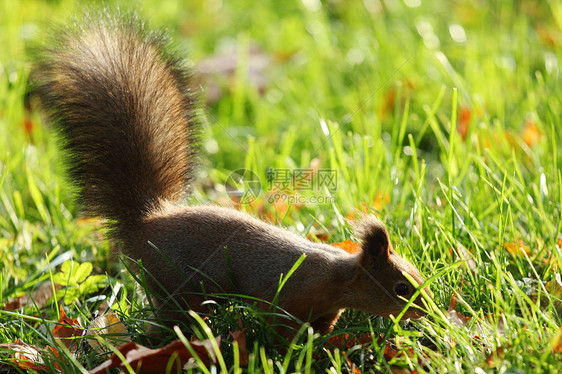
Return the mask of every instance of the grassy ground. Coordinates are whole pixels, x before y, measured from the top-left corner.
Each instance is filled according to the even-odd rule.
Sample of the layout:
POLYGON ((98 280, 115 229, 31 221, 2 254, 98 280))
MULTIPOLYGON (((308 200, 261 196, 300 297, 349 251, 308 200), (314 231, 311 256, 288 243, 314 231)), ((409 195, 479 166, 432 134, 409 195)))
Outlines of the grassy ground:
MULTIPOLYGON (((119 3, 124 10, 134 5, 153 27, 167 28, 177 45, 196 65, 210 58, 215 62, 223 55, 228 64, 239 55, 238 69, 201 80, 208 103, 203 141, 204 155, 192 203, 229 201, 223 186, 231 170, 243 167, 255 171, 265 187, 259 200, 242 208, 308 236, 336 242, 354 238, 348 221, 359 211, 377 212, 387 224, 398 251, 413 262, 429 280, 435 304, 426 319, 410 322, 394 322, 354 311, 345 312, 333 335, 349 334, 357 338, 373 332, 373 343, 331 346, 328 340, 305 329, 287 353, 276 349, 258 315, 241 305, 220 310, 208 323, 213 335, 223 335, 222 353, 229 368, 240 369, 232 353, 228 332, 237 329, 239 317, 247 330, 250 361, 247 371, 350 371, 352 363, 361 371, 494 372, 555 371, 560 368, 562 287, 561 214, 562 176, 559 170, 562 108, 559 59, 562 55, 562 7, 558 1, 472 1, 438 2, 366 0, 362 1, 208 2, 151 1, 119 3), (271 169, 293 171, 306 168, 330 168, 337 172, 337 188, 299 192, 305 196, 325 196, 327 203, 289 204, 269 201, 271 169)), ((60 317, 59 307, 85 327, 104 296, 112 300, 134 339, 144 342, 142 320, 149 316, 131 276, 110 256, 108 245, 100 239, 100 223, 80 217, 64 179, 54 140, 32 100, 25 106, 29 65, 27 47, 39 38, 48 22, 65 20, 81 8, 71 1, 0 1, 0 285, 0 304, 33 291, 44 281, 55 278, 74 280, 39 310, 31 304, 12 311, 0 310, 0 343, 12 343, 18 338, 37 347, 55 346, 66 373, 95 367, 104 358, 82 346, 73 354, 52 342, 51 330, 60 317), (60 270, 62 262, 93 263, 81 276, 60 270)), ((22 370, 0 363, 0 372, 22 370)), ((0 353, 2 362, 9 362, 9 353, 0 353)))

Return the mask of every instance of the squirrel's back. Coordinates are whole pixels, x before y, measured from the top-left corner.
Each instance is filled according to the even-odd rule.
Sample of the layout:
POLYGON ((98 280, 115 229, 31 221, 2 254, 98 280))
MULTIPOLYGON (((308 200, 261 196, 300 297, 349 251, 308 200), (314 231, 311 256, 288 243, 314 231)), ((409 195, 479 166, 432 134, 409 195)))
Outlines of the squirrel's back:
POLYGON ((177 57, 167 52, 165 39, 162 34, 146 31, 143 24, 133 16, 117 17, 93 15, 85 17, 78 25, 58 30, 40 56, 35 77, 38 91, 56 126, 66 152, 71 180, 78 188, 78 197, 88 214, 108 218, 112 229, 127 231, 166 201, 173 201, 182 197, 192 176, 198 123, 194 114, 195 108, 188 71, 177 57))

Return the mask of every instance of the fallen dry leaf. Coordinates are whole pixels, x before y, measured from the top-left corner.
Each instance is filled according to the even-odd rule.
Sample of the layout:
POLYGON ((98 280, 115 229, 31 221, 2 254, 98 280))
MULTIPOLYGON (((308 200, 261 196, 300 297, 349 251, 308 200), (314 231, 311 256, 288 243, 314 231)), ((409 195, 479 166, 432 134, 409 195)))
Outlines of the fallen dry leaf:
POLYGON ((461 136, 462 140, 466 140, 467 135, 468 135, 470 123, 472 115, 472 112, 470 108, 466 107, 461 107, 459 110, 458 115, 458 119, 457 130, 461 136))
POLYGON ((237 330, 233 332, 229 332, 235 342, 237 342, 239 349, 239 362, 242 367, 248 365, 249 359, 249 353, 247 349, 247 337, 245 333, 245 329, 237 330))
MULTIPOLYGON (((133 342, 128 343, 117 349, 137 374, 149 374, 153 373, 157 374, 165 372, 178 372, 182 370, 189 359, 193 357, 186 347, 179 339, 162 348, 152 349, 138 345, 133 342)), ((215 363, 217 358, 209 339, 202 341, 192 341, 188 343, 206 365, 211 362, 215 363)), ((101 374, 110 369, 117 368, 123 369, 126 367, 117 354, 114 353, 110 358, 89 372, 91 374, 101 374)), ((220 336, 215 339, 220 347, 220 336)))
POLYGON ((534 120, 528 119, 525 123, 519 134, 522 140, 531 148, 539 142, 541 134, 539 129, 534 120))
POLYGON ((351 362, 351 361, 347 356, 345 352, 342 352, 342 353, 346 360, 351 370, 351 373, 356 374, 361 374, 362 372, 357 368, 355 364, 351 362))
POLYGON ((535 25, 535 31, 541 42, 551 47, 559 47, 562 43, 562 35, 559 30, 555 27, 545 25, 541 24, 535 25))
POLYGON ((470 318, 462 315, 456 311, 456 294, 455 292, 451 298, 450 304, 447 311, 448 313, 448 318, 451 323, 459 327, 465 327, 468 322, 470 318))
POLYGON ((385 117, 393 114, 398 103, 399 108, 403 108, 407 100, 413 96, 417 87, 415 83, 409 79, 404 79, 398 83, 401 85, 399 101, 397 99, 398 91, 397 87, 392 87, 388 89, 383 93, 381 107, 379 112, 381 117, 385 117))
MULTIPOLYGON (((471 326, 470 332, 472 332, 473 339, 479 339, 482 337, 494 336, 498 334, 501 336, 505 336, 505 318, 501 313, 496 315, 486 315, 471 326)), ((466 327, 471 318, 464 316, 456 311, 456 297, 459 296, 455 293, 451 298, 450 304, 448 308, 448 318, 451 323, 461 328, 466 327)))
POLYGON ((562 327, 560 327, 556 335, 554 336, 553 341, 553 346, 552 350, 554 353, 558 353, 561 354, 562 352, 562 327))
MULTIPOLYGON (((329 337, 327 341, 335 347, 333 348, 337 348, 344 352, 356 346, 361 345, 370 344, 373 342, 373 338, 371 334, 365 334, 358 336, 351 336, 348 334, 341 335, 337 335, 329 337)), ((389 361, 394 358, 399 354, 404 354, 413 355, 413 350, 409 349, 403 352, 399 351, 398 349, 394 348, 390 341, 386 341, 384 348, 383 356, 386 361, 389 361)), ((383 338, 380 336, 375 338, 375 340, 379 345, 383 338)))
POLYGON ((100 348, 100 343, 96 337, 97 336, 103 336, 104 339, 109 341, 118 347, 131 341, 131 338, 127 329, 122 321, 121 322, 115 313, 108 313, 108 314, 102 315, 94 319, 88 327, 86 333, 86 339, 92 348, 100 348))
POLYGON ((331 245, 335 247, 340 248, 348 252, 349 253, 354 254, 360 252, 360 245, 348 239, 342 242, 336 243, 332 243, 331 245))
POLYGON ((375 195, 371 204, 374 208, 375 210, 380 211, 387 205, 390 203, 390 195, 389 193, 385 193, 377 192, 375 195))
POLYGON ((76 352, 78 345, 78 340, 74 338, 83 336, 84 330, 80 325, 77 319, 72 319, 66 316, 66 315, 61 305, 60 308, 60 318, 57 325, 53 328, 52 333, 55 338, 60 340, 71 352, 76 352))
POLYGON ((496 364, 496 362, 498 359, 502 359, 504 356, 504 349, 503 347, 499 347, 487 357, 485 361, 488 366, 492 366, 496 364))
POLYGON ((504 246, 507 251, 514 256, 521 256, 530 255, 531 251, 529 247, 524 244, 522 240, 519 240, 515 243, 505 243, 504 246))
MULTIPOLYGON (((360 207, 347 213, 346 218, 349 220, 354 220, 357 218, 369 213, 369 206, 366 202, 362 202, 360 207)), ((377 193, 375 197, 376 200, 377 196, 381 193, 377 193)))
POLYGON ((313 226, 310 230, 307 236, 308 240, 314 241, 327 242, 330 236, 329 232, 326 229, 322 228, 317 228, 313 226))
MULTIPOLYGON (((335 335, 328 338, 328 342, 338 349, 343 350, 349 349, 357 345, 369 344, 373 342, 373 338, 372 338, 371 334, 367 334, 361 335, 357 337, 346 334, 341 335, 335 335)), ((380 343, 380 336, 375 340, 380 343)))
POLYGON ((391 367, 390 370, 392 374, 417 374, 417 370, 411 371, 407 368, 400 367, 396 368, 397 367, 391 367))
POLYGON ((33 139, 34 125, 33 121, 31 119, 28 115, 26 115, 24 120, 23 127, 26 133, 30 139, 33 139))
POLYGON ((59 357, 58 352, 50 347, 48 350, 28 344, 19 339, 17 339, 14 343, 4 344, 0 344, 0 350, 7 350, 13 352, 13 357, 9 360, 14 363, 19 367, 25 370, 33 370, 41 372, 52 372, 53 367, 57 372, 61 372, 60 368, 56 361, 59 357), (47 364, 46 360, 53 364, 51 365, 47 364))
POLYGON ((377 211, 381 211, 386 206, 390 203, 391 198, 389 193, 384 193, 380 192, 376 192, 370 204, 363 201, 357 209, 350 211, 345 215, 348 220, 355 220, 360 218, 366 214, 372 214, 373 210, 377 211))
POLYGON ((549 293, 558 298, 562 298, 562 286, 559 274, 556 274, 555 279, 548 281, 545 285, 545 287, 549 293))
MULTIPOLYGON (((15 310, 27 307, 35 306, 39 309, 44 308, 53 295, 53 286, 50 280, 42 283, 39 287, 30 293, 21 296, 11 300, 2 308, 5 310, 15 310)), ((55 290, 59 290, 63 287, 55 283, 55 290)))

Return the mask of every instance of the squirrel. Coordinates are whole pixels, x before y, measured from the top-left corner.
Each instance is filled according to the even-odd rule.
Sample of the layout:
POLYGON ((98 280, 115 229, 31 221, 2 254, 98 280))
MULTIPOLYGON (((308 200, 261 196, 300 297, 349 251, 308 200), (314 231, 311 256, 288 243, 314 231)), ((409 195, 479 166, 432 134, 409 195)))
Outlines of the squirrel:
MULTIPOLYGON (((316 331, 325 334, 331 332, 342 311, 348 308, 365 311, 381 316, 398 315, 419 287, 411 284, 404 275, 405 272, 421 286, 424 281, 418 270, 395 252, 384 224, 373 216, 366 216, 359 225, 360 253, 352 254, 327 244, 310 241, 296 234, 231 208, 208 205, 190 206, 181 203, 189 193, 198 154, 198 137, 200 126, 197 116, 198 105, 189 70, 177 52, 170 52, 166 33, 149 31, 136 16, 90 15, 72 26, 65 26, 54 34, 38 55, 32 75, 43 106, 60 139, 71 182, 76 189, 77 200, 87 215, 104 218, 108 238, 127 259, 140 260, 158 317, 172 321, 185 319, 185 309, 205 313, 203 302, 214 294, 238 294, 272 303, 301 321, 308 321, 316 331), (289 272, 303 254, 304 259, 277 294, 281 276, 289 272)), ((413 306, 404 313, 405 318, 424 317, 422 298, 419 294, 413 306)))

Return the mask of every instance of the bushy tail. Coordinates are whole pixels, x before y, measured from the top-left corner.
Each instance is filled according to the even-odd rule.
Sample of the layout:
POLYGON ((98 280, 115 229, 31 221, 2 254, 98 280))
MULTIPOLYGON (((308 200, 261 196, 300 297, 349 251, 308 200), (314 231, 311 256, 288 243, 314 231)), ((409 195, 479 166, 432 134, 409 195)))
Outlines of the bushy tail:
POLYGON ((59 30, 47 47, 40 52, 33 76, 39 93, 60 135, 72 182, 77 186, 79 199, 88 214, 105 218, 117 228, 138 223, 165 201, 176 200, 186 193, 188 184, 192 176, 198 126, 194 113, 194 100, 189 85, 189 75, 179 59, 166 51, 166 43, 162 34, 146 32, 143 24, 133 16, 114 18, 110 16, 88 15, 76 25, 59 30))

